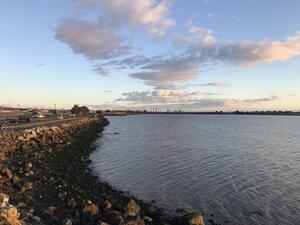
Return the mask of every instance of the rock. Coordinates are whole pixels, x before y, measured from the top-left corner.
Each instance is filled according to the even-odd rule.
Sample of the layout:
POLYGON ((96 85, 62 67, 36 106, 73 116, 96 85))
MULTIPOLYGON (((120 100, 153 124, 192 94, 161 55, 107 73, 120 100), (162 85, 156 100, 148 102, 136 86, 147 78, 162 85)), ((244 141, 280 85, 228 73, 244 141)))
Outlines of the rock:
POLYGON ((25 182, 21 189, 21 192, 24 192, 28 190, 31 190, 33 185, 32 183, 27 181, 28 182, 25 182))
POLYGON ((57 210, 58 209, 54 206, 49 206, 47 209, 47 210, 50 214, 54 214, 57 210))
POLYGON ((83 212, 87 213, 91 215, 93 215, 98 214, 99 210, 98 206, 95 204, 94 204, 90 201, 88 201, 88 202, 85 206, 83 210, 83 212))
POLYGON ((10 218, 8 219, 7 220, 7 224, 12 225, 22 225, 22 224, 18 219, 10 218))
POLYGON ((31 169, 32 167, 32 162, 31 164, 30 162, 26 164, 25 167, 27 169, 31 169))
MULTIPOLYGON (((12 225, 21 225, 21 223, 18 219, 20 215, 20 214, 17 209, 18 208, 12 207, 11 207, 7 209, 6 214, 4 217, 6 218, 6 220, 7 224, 12 225)), ((3 214, 2 215, 3 217, 3 214)))
POLYGON ((192 213, 188 215, 187 216, 187 224, 190 225, 205 225, 204 222, 202 215, 198 213, 192 213))
POLYGON ((143 220, 139 218, 135 220, 132 220, 128 221, 127 220, 126 225, 145 225, 145 224, 144 220, 143 220))
POLYGON ((104 208, 107 209, 111 209, 112 207, 112 203, 111 202, 107 200, 106 202, 105 200, 105 203, 104 208))
POLYGON ((143 220, 147 223, 152 223, 153 221, 153 219, 151 217, 145 216, 144 215, 143 220))
POLYGON ((69 199, 71 200, 68 200, 67 206, 70 208, 72 208, 76 207, 77 204, 76 201, 73 200, 73 199, 69 199))
POLYGON ((13 182, 14 184, 20 181, 20 178, 19 177, 15 175, 14 177, 13 175, 13 182))
POLYGON ((32 217, 34 221, 39 222, 37 223, 41 222, 41 218, 37 216, 34 216, 32 217))
POLYGON ((31 170, 31 171, 28 172, 28 175, 31 176, 35 173, 31 170))
POLYGON ((22 141, 27 141, 27 139, 23 136, 21 135, 17 137, 17 140, 22 141))
POLYGON ((72 225, 73 224, 71 220, 67 218, 68 219, 64 219, 63 221, 63 225, 72 225))
POLYGON ((2 206, 3 208, 9 201, 9 196, 4 193, 0 193, 0 203, 2 206))
POLYGON ((100 222, 99 225, 111 225, 109 224, 104 222, 100 222))
POLYGON ((8 218, 13 219, 18 219, 20 215, 20 214, 17 209, 18 208, 12 207, 8 209, 7 212, 7 218, 10 219, 8 218))
POLYGON ((4 152, 0 152, 0 161, 4 161, 6 158, 6 156, 4 152))
POLYGON ((124 218, 123 218, 121 213, 117 211, 111 210, 110 210, 106 212, 101 215, 101 221, 107 223, 111 225, 122 225, 126 224, 124 222, 124 218))
POLYGON ((5 167, 3 169, 2 167, 1 173, 7 177, 8 179, 12 179, 13 178, 13 174, 11 170, 9 168, 5 167))
POLYGON ((17 208, 26 208, 28 206, 23 202, 21 202, 17 204, 17 208))
POLYGON ((131 217, 137 217, 135 216, 139 215, 141 209, 139 205, 135 202, 136 201, 132 199, 127 205, 127 215, 131 217))

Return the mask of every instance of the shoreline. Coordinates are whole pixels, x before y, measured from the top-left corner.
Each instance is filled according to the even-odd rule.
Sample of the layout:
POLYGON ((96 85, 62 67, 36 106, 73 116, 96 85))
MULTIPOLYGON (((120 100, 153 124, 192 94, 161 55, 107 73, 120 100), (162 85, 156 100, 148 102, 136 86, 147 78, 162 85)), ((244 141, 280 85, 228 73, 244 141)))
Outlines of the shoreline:
MULTIPOLYGON (((103 128, 109 124, 108 120, 101 117, 75 126, 64 138, 65 133, 57 131, 61 136, 58 140, 45 146, 41 145, 31 147, 23 144, 21 148, 16 148, 12 151, 0 163, 1 174, 0 181, 1 193, 7 195, 9 199, 5 205, 0 197, 2 206, 1 211, 3 211, 14 208, 18 211, 14 217, 14 221, 6 224, 62 224, 66 225, 79 224, 126 224, 130 225, 157 224, 171 225, 176 224, 200 225, 204 224, 202 216, 197 213, 191 213, 176 217, 169 216, 163 209, 158 207, 154 204, 145 202, 137 199, 121 191, 117 190, 107 183, 99 180, 99 178, 92 173, 90 166, 91 160, 89 159, 90 153, 96 150, 95 140, 102 135, 103 128)), ((2 153, 4 148, 2 143, 0 153, 2 153)), ((68 126, 64 125, 57 128, 62 128, 68 126)), ((212 220, 209 224, 214 224, 212 220)), ((5 221, 4 216, 1 220, 5 221)))

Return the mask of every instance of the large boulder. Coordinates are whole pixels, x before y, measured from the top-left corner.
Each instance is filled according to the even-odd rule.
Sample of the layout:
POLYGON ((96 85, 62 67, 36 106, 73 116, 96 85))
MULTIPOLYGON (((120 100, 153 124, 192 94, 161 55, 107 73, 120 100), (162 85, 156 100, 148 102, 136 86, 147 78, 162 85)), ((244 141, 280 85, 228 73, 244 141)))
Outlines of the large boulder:
POLYGON ((205 225, 204 222, 202 215, 198 213, 192 213, 186 216, 186 224, 189 225, 205 225))
POLYGON ((131 217, 135 217, 139 215, 141 209, 139 205, 134 201, 136 200, 131 199, 129 203, 128 202, 126 211, 128 216, 131 217))
POLYGON ((7 177, 8 179, 12 179, 13 178, 13 174, 11 170, 9 168, 5 167, 4 166, 1 170, 1 173, 7 177))
POLYGON ((4 193, 0 193, 0 206, 3 207, 7 205, 9 201, 9 196, 4 193))
POLYGON ((98 206, 95 204, 94 204, 90 201, 88 201, 88 202, 85 206, 83 210, 83 212, 89 214, 93 216, 94 215, 98 214, 99 210, 98 206))

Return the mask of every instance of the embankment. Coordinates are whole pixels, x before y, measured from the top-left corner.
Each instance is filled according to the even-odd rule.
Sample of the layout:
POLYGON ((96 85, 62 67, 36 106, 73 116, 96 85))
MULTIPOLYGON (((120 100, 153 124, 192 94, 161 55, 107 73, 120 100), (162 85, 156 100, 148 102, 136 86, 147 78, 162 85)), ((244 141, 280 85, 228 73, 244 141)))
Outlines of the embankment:
POLYGON ((168 217, 163 210, 152 205, 138 200, 112 188, 109 184, 100 181, 97 177, 93 176, 89 168, 89 155, 96 147, 94 143, 108 122, 104 117, 97 118, 85 118, 57 126, 36 128, 19 132, 0 134, 0 224, 16 225, 21 224, 62 224, 66 225, 79 224, 119 225, 123 224, 130 225, 157 224, 179 224, 200 225, 204 224, 201 214, 191 214, 175 218, 168 217))

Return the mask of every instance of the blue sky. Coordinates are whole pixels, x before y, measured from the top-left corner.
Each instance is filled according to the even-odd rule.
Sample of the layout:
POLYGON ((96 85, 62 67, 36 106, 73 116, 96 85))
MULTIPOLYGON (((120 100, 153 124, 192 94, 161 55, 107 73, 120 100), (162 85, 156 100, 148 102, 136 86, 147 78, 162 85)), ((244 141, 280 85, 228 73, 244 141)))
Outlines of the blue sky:
POLYGON ((88 105, 92 108, 148 109, 157 108, 162 110, 171 109, 179 109, 189 111, 240 110, 300 110, 300 13, 300 2, 295 0, 285 1, 266 0, 262 1, 216 0, 164 0, 79 0, 25 1, 3 0, 0 9, 0 66, 0 105, 40 107, 53 107, 55 103, 60 108, 70 108, 73 104, 88 105))

